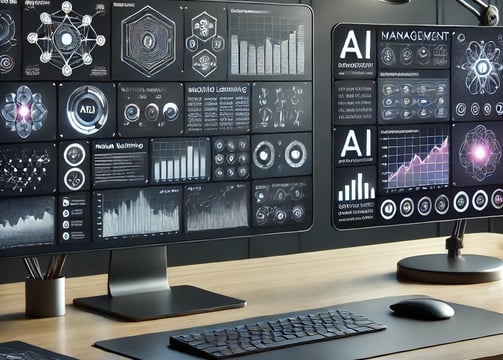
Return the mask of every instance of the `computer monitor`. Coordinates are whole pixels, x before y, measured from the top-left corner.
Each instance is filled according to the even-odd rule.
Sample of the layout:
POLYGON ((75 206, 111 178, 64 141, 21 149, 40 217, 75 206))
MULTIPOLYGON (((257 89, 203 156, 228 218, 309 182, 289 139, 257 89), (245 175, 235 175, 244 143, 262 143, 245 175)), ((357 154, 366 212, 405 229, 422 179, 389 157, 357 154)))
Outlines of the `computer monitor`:
POLYGON ((453 236, 447 240, 448 255, 429 255, 404 259, 398 265, 398 278, 432 282, 459 283, 498 280, 503 272, 502 262, 498 259, 473 255, 462 256, 460 252, 466 219, 499 216, 503 208, 502 125, 503 109, 501 81, 502 70, 501 57, 503 30, 498 27, 481 27, 365 24, 341 23, 332 28, 332 166, 332 223, 336 229, 345 230, 416 223, 456 220, 453 236))
POLYGON ((0 8, 0 240, 0 258, 25 257, 112 249, 108 295, 75 300, 76 304, 135 320, 244 305, 244 301, 189 287, 168 287, 165 246, 169 244, 308 230, 313 223, 313 68, 312 11, 308 6, 241 2, 139 0, 125 3, 98 0, 87 2, 65 1, 21 2, 0 8))

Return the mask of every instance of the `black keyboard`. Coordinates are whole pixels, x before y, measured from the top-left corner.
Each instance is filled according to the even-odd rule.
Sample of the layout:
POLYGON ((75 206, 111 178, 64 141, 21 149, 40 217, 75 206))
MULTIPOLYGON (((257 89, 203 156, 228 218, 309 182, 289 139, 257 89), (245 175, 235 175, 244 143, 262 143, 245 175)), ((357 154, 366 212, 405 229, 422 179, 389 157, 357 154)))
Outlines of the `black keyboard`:
POLYGON ((336 339, 384 330, 387 326, 369 319, 364 316, 346 310, 334 309, 319 312, 296 314, 286 317, 266 321, 245 323, 235 326, 222 328, 204 329, 199 332, 182 334, 170 337, 170 347, 193 355, 209 359, 220 359, 245 355, 303 344, 336 339))

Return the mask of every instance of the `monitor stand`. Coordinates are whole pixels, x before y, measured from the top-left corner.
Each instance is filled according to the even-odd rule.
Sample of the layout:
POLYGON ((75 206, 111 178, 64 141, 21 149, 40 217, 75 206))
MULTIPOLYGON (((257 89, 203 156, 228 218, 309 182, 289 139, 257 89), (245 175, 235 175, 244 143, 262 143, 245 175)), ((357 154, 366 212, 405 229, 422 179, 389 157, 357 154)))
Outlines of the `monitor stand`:
POLYGON ((397 267, 397 277, 401 280, 408 280, 427 283, 448 284, 461 284, 480 283, 499 280, 503 277, 503 261, 495 257, 476 255, 461 255, 461 250, 463 247, 463 238, 466 225, 466 219, 456 221, 452 236, 446 239, 446 244, 447 254, 433 254, 416 256, 403 259, 398 262, 397 267))
POLYGON ((110 257, 110 264, 108 278, 108 294, 104 295, 74 299, 73 304, 130 321, 139 321, 169 317, 241 307, 246 305, 247 301, 218 294, 196 287, 185 285, 170 287, 168 281, 167 268, 166 247, 152 247, 112 250, 110 257))

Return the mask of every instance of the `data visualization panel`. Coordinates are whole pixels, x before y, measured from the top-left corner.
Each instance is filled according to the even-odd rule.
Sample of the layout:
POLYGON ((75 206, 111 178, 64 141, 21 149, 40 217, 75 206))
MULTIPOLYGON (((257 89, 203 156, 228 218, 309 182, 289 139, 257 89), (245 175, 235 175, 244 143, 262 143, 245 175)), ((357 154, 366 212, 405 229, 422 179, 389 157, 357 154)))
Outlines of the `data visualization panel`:
POLYGON ((124 238, 130 236, 147 236, 163 235, 180 231, 181 197, 181 189, 177 187, 150 187, 148 188, 131 188, 120 190, 112 190, 94 193, 95 214, 98 221, 96 230, 98 239, 124 238))
POLYGON ((450 165, 449 158, 449 135, 448 126, 435 128, 429 127, 415 128, 379 129, 380 192, 387 193, 421 188, 423 189, 449 186, 450 165))
POLYGON ((247 75, 278 78, 292 76, 301 78, 311 76, 311 58, 305 54, 311 52, 310 26, 301 14, 302 10, 294 7, 288 8, 265 8, 260 5, 251 5, 245 10, 230 5, 229 27, 230 49, 230 76, 247 76, 247 75))
POLYGON ((347 229, 498 215, 503 205, 503 186, 501 165, 502 151, 501 145, 503 109, 501 101, 502 47, 500 39, 503 35, 501 28, 430 26, 401 26, 354 24, 345 23, 334 26, 332 37, 332 222, 337 229, 347 229))
POLYGON ((54 244, 56 238, 55 233, 56 205, 55 198, 51 196, 41 196, 43 197, 5 199, 0 202, 0 217, 2 220, 0 223, 0 249, 19 246, 24 246, 48 244, 54 244))

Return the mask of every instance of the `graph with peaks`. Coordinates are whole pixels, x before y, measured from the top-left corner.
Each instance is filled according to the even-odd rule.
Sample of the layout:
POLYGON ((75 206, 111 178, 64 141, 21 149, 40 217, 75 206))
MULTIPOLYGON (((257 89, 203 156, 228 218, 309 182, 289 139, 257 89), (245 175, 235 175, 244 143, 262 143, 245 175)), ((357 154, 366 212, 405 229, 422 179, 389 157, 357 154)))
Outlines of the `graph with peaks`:
POLYGON ((423 187, 430 188, 447 185, 449 181, 449 140, 448 129, 444 127, 429 127, 425 128, 391 131, 393 130, 382 130, 379 142, 381 162, 381 183, 384 191, 390 191, 423 187))
POLYGON ((0 248, 7 248, 17 246, 24 246, 42 244, 52 244, 55 240, 55 199, 52 197, 40 197, 36 198, 23 198, 3 199, 0 203, 0 243, 0 248))
POLYGON ((97 207, 100 228, 99 231, 102 238, 119 237, 147 234, 166 233, 176 232, 180 230, 180 214, 181 192, 178 187, 172 188, 166 188, 125 189, 105 191, 95 194, 95 200, 97 207))

